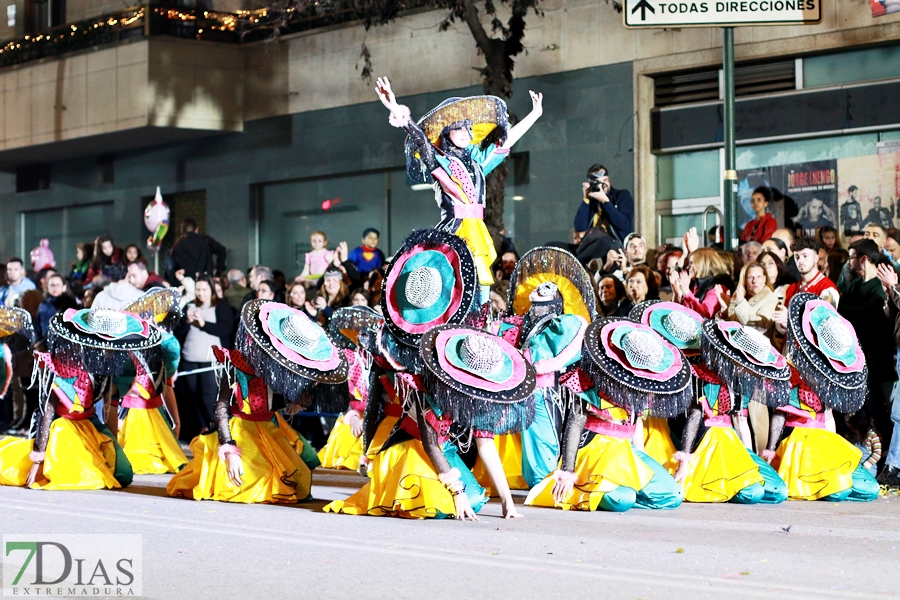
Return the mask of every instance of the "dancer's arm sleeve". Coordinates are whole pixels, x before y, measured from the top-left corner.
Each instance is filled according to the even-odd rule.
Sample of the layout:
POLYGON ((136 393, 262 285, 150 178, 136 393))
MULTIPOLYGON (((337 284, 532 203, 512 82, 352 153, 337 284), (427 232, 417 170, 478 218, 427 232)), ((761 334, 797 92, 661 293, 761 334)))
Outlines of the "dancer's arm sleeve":
POLYGON ((692 406, 689 410, 682 438, 682 451, 689 454, 692 452, 697 439, 702 418, 702 410, 697 406, 692 406))
POLYGON ((403 127, 416 147, 418 153, 421 161, 428 168, 429 172, 439 168, 439 166, 435 158, 435 151, 434 147, 427 138, 425 132, 410 120, 407 125, 403 127))
POLYGON ((50 429, 58 400, 51 395, 46 405, 45 405, 43 414, 35 440, 34 449, 37 452, 45 452, 48 444, 50 429))
POLYGON ((383 386, 381 385, 377 374, 373 371, 371 378, 371 382, 364 414, 362 442, 364 453, 368 452, 369 447, 376 433, 379 420, 380 403, 382 399, 383 386))
POLYGON ((776 410, 774 410, 770 418, 770 427, 767 448, 769 450, 775 451, 780 441, 782 436, 786 418, 783 412, 776 410))
POLYGON ((582 412, 573 412, 569 414, 563 435, 561 450, 561 469, 565 471, 574 472, 577 454, 585 424, 587 420, 587 415, 582 412))
POLYGON ((223 376, 220 383, 219 394, 215 407, 214 416, 217 427, 219 444, 222 445, 233 442, 229 427, 229 420, 230 416, 229 405, 231 397, 231 389, 229 386, 227 377, 223 376))

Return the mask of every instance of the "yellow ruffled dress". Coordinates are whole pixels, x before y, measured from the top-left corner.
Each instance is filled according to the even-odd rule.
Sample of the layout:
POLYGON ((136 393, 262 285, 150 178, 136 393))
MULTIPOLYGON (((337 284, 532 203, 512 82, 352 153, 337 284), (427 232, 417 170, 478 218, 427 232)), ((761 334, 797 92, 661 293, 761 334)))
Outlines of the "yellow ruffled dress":
POLYGON ((677 471, 678 463, 674 456, 677 450, 671 438, 670 430, 667 419, 649 416, 643 419, 644 443, 644 452, 665 468, 672 476, 677 471))
MULTIPOLYGON (((638 491, 642 489, 650 482, 654 474, 651 468, 635 454, 631 441, 631 436, 619 437, 596 432, 589 443, 578 450, 575 466, 576 482, 571 493, 561 502, 556 502, 551 493, 556 479, 553 472, 530 491, 525 501, 526 505, 562 508, 564 510, 598 510, 605 495, 622 486, 638 491)), ((627 411, 601 398, 601 407, 598 411, 591 407, 592 415, 588 417, 587 428, 591 428, 591 421, 605 421, 619 427, 625 427, 630 421, 627 411)))
MULTIPOLYGON (((358 437, 353 435, 351 426, 346 422, 351 413, 347 412, 340 416, 331 431, 326 444, 317 454, 323 468, 358 470, 363 450, 362 436, 358 437)), ((362 419, 362 415, 357 412, 352 412, 362 419)))

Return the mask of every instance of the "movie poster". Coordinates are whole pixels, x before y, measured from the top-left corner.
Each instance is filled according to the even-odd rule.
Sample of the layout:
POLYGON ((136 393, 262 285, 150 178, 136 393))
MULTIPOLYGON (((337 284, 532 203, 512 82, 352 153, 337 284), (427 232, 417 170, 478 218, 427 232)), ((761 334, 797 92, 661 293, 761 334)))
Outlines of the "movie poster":
POLYGON ((840 207, 840 231, 845 237, 860 231, 869 223, 874 223, 886 228, 895 227, 899 217, 897 201, 900 196, 900 152, 840 159, 838 161, 838 199, 840 207))
POLYGON ((900 12, 900 0, 869 0, 872 14, 873 17, 877 17, 892 13, 900 12))
POLYGON ((772 171, 780 171, 780 177, 774 179, 781 182, 781 190, 785 196, 785 205, 794 204, 797 212, 792 219, 796 230, 802 228, 807 235, 814 236, 819 228, 825 226, 838 227, 837 160, 826 160, 776 167, 772 167, 772 171))

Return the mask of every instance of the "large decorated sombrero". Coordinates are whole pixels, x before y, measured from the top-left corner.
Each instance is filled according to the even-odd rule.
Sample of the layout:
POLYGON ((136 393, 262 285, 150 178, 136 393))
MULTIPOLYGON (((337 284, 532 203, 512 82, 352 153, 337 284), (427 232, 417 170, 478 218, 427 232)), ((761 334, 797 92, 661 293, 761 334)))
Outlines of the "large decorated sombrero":
POLYGON ((180 301, 180 295, 176 289, 159 287, 151 289, 122 309, 128 312, 135 314, 154 325, 169 331, 176 325, 181 316, 180 301))
POLYGON ((686 360, 679 350, 647 325, 624 318, 606 317, 594 321, 585 332, 581 368, 590 376, 600 393, 613 403, 638 413, 648 409, 658 416, 671 417, 683 412, 692 400, 691 372, 686 360))
POLYGON ((343 353, 331 340, 323 328, 301 311, 280 303, 258 299, 246 303, 242 311, 236 344, 260 377, 276 392, 283 394, 288 401, 295 401, 314 383, 337 385, 347 381, 348 366, 343 353))
POLYGON ((791 358, 800 375, 820 398, 826 407, 845 412, 854 412, 864 403, 867 386, 867 366, 854 327, 827 302, 811 293, 800 293, 792 297, 789 305, 786 347, 791 358))
MULTIPOLYGON (((704 362, 736 396, 750 398, 772 407, 784 406, 789 400, 790 371, 786 358, 777 351, 762 333, 733 321, 708 320, 703 325, 701 348, 704 362)), ((735 398, 735 406, 740 402, 735 398)))
POLYGON ((588 273, 575 257, 567 251, 552 247, 537 247, 525 254, 518 262, 511 276, 509 290, 508 309, 511 314, 526 314, 531 306, 530 297, 533 291, 543 285, 550 284, 556 287, 563 301, 563 313, 579 315, 589 322, 596 316, 596 296, 588 273))
POLYGON ((118 375, 131 368, 133 362, 127 353, 140 353, 153 370, 159 364, 160 358, 159 346, 161 341, 161 334, 144 320, 132 313, 109 308, 70 309, 51 318, 47 342, 48 348, 55 359, 70 364, 78 364, 93 375, 118 375))
POLYGON ((368 349, 384 322, 384 318, 373 309, 366 306, 341 307, 333 313, 328 325, 328 331, 335 344, 342 348, 350 349, 362 347, 368 349), (364 339, 360 340, 361 333, 364 339))
POLYGON ((30 313, 20 307, 0 307, 0 342, 8 346, 12 354, 16 354, 25 350, 29 349, 34 340, 34 329, 30 313))
POLYGON ((649 326, 669 342, 687 355, 699 353, 701 346, 701 332, 704 319, 699 313, 682 305, 670 301, 652 300, 647 300, 633 307, 629 314, 629 318, 649 326))
POLYGON ((426 389, 433 397, 436 411, 443 416, 449 416, 458 426, 502 434, 521 431, 530 424, 534 416, 534 404, 532 398, 536 382, 534 369, 514 347, 505 340, 476 329, 452 325, 444 325, 433 329, 422 337, 421 346, 426 389))
MULTIPOLYGON (((498 127, 502 129, 501 137, 505 137, 508 126, 508 116, 506 104, 502 99, 494 96, 476 96, 461 98, 457 97, 446 99, 420 119, 417 124, 424 132, 430 143, 437 144, 440 136, 446 127, 465 121, 472 131, 472 144, 479 144, 498 127)), ((416 183, 430 183, 431 175, 421 162, 415 143, 408 137, 405 145, 407 161, 407 174, 416 183)))
POLYGON ((452 234, 435 229, 425 229, 412 232, 404 241, 386 271, 381 304, 387 328, 402 343, 417 348, 423 335, 436 326, 462 322, 473 308, 478 282, 474 260, 464 240, 452 234))

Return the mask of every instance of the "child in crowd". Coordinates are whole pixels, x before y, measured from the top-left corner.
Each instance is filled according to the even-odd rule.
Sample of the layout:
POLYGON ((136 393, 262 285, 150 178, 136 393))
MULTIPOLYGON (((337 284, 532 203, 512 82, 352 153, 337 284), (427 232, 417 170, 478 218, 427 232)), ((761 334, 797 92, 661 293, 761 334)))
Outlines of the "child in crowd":
POLYGON ((817 234, 820 243, 827 253, 837 249, 841 249, 842 247, 837 234, 837 229, 831 226, 823 226, 818 229, 817 234))
POLYGON ((383 252, 377 248, 379 242, 380 232, 374 228, 368 228, 363 231, 362 238, 362 244, 349 253, 348 260, 355 265, 359 273, 360 277, 365 278, 368 273, 377 269, 381 268, 385 261, 385 256, 383 252))
POLYGON ((310 238, 310 243, 312 247, 312 251, 305 253, 305 264, 301 276, 304 281, 313 282, 317 281, 321 278, 325 271, 332 263, 335 257, 335 252, 327 249, 327 239, 326 234, 322 231, 317 230, 311 233, 310 238))
POLYGON ((847 429, 843 437, 862 451, 861 465, 874 476, 876 475, 877 464, 882 455, 881 438, 874 428, 873 421, 863 407, 854 413, 843 415, 847 429))

